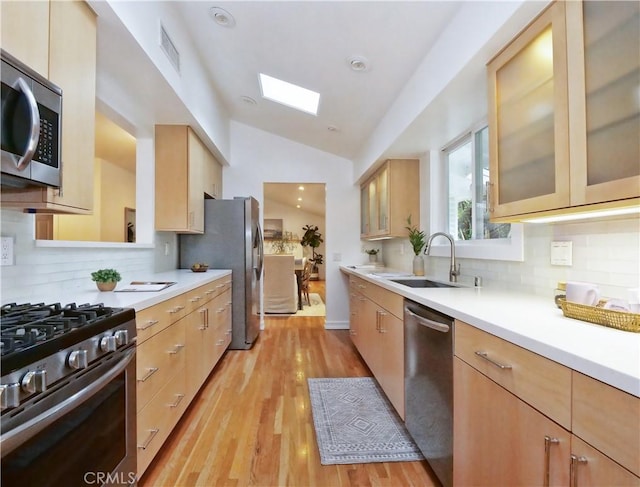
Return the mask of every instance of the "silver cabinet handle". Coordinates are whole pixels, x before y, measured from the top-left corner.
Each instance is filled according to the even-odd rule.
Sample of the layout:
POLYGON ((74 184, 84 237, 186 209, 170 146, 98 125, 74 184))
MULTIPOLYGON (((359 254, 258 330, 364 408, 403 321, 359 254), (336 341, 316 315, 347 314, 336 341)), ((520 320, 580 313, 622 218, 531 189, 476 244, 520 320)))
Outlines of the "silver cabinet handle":
POLYGON ((201 300, 203 298, 200 296, 195 296, 189 300, 191 301, 189 302, 197 302, 201 300))
POLYGON ((487 361, 493 365, 503 370, 509 369, 513 369, 511 365, 502 364, 489 357, 487 353, 482 351, 476 351, 475 354, 480 357, 487 361))
POLYGON ((549 487, 550 483, 550 453, 551 445, 559 444, 559 439, 545 435, 544 440, 545 451, 544 464, 544 472, 543 487, 549 487))
POLYGON ((570 459, 570 487, 578 487, 578 467, 580 464, 584 464, 588 463, 587 457, 582 456, 578 456, 574 454, 571 454, 570 459))
POLYGON ((17 169, 21 171, 27 167, 31 161, 35 153, 40 134, 40 116, 36 101, 32 91, 24 79, 20 77, 15 84, 14 88, 19 89, 24 95, 29 106, 30 115, 31 121, 29 129, 30 133, 28 142, 24 155, 23 153, 15 164, 17 169))
POLYGON ((207 309, 205 307, 205 309, 198 310, 202 317, 202 326, 199 327, 200 330, 206 330, 207 326, 206 319, 206 313, 207 309))
POLYGON ((158 433, 159 429, 155 428, 157 429, 153 429, 149 430, 149 434, 147 438, 143 444, 138 446, 139 449, 146 450, 151 442, 158 433))
POLYGON ((140 379, 138 379, 138 382, 146 382, 150 377, 156 373, 159 369, 158 367, 152 367, 147 369, 147 374, 143 377, 140 379))
POLYGON ((174 349, 169 351, 168 353, 171 355, 174 355, 181 351, 183 349, 185 345, 181 344, 176 344, 174 349))
POLYGON ((168 405, 169 408, 173 408, 177 407, 182 400, 185 396, 184 394, 176 394, 176 399, 174 403, 168 405))
POLYGON ((148 320, 145 326, 140 327, 136 328, 139 330, 145 330, 159 323, 159 320, 148 320))
POLYGON ((387 313, 383 311, 378 311, 379 315, 379 322, 378 331, 381 333, 386 333, 387 331, 383 326, 383 320, 384 316, 387 316, 387 313))

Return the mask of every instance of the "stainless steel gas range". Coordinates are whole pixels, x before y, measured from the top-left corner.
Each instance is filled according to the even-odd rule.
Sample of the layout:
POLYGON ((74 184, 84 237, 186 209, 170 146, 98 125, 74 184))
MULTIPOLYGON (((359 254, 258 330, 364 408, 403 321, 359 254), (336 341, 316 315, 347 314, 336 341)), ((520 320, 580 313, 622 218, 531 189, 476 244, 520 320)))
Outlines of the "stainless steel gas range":
POLYGON ((0 307, 1 362, 0 397, 0 479, 3 487, 31 485, 45 486, 136 485, 135 362, 135 310, 125 308, 112 308, 101 305, 40 304, 10 304, 0 307))

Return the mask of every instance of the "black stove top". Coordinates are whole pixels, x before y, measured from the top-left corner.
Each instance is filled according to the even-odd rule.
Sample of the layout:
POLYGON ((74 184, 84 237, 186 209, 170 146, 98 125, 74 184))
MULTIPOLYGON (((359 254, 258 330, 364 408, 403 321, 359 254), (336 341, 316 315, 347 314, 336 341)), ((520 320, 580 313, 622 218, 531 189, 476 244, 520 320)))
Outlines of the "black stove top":
POLYGON ((108 307, 101 304, 87 304, 77 305, 73 303, 62 306, 61 304, 28 303, 22 304, 11 303, 0 307, 0 353, 3 372, 42 358, 63 348, 71 346, 131 319, 135 319, 134 309, 108 307))

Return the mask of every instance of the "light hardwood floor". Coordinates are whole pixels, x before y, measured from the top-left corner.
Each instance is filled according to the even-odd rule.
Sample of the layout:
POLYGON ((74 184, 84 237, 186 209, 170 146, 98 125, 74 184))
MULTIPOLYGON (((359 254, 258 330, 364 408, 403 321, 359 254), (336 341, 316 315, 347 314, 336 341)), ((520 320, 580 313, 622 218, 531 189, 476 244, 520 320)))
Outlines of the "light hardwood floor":
MULTIPOLYGON (((253 348, 248 351, 228 351, 215 369, 157 457, 139 482, 139 487, 226 486, 300 487, 311 486, 327 487, 340 486, 439 486, 438 481, 426 462, 404 462, 322 466, 317 449, 306 379, 310 377, 351 377, 372 375, 353 347, 347 330, 330 331, 324 330, 324 317, 272 317, 265 320, 265 328, 253 348)), ((316 282, 311 291, 325 296, 323 282, 316 282)))

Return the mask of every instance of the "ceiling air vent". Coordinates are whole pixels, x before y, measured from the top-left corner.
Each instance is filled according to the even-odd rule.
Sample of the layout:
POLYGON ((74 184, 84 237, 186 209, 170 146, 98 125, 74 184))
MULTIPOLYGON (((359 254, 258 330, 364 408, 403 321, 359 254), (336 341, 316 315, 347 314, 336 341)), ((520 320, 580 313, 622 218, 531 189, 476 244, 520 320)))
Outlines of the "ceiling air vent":
POLYGON ((160 28, 160 44, 163 50, 174 67, 179 74, 180 72, 180 55, 174 44, 168 34, 163 25, 161 23, 160 28))

